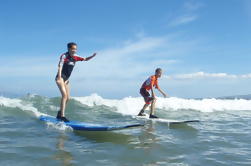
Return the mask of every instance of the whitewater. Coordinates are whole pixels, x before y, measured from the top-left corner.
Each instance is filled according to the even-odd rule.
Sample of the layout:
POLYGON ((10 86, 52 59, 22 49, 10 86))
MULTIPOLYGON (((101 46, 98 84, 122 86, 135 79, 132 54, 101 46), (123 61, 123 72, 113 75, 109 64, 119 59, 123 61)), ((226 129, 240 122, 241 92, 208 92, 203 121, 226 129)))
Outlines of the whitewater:
MULTIPOLYGON (((184 99, 175 97, 165 98, 158 97, 157 100, 156 108, 160 109, 169 110, 173 111, 182 109, 185 110, 194 110, 204 112, 222 111, 243 110, 251 110, 251 100, 239 99, 230 100, 228 99, 217 99, 213 98, 209 99, 184 99)), ((73 99, 79 101, 83 104, 90 106, 99 105, 105 105, 110 107, 114 107, 118 110, 117 111, 123 114, 127 114, 131 115, 135 114, 141 109, 144 104, 142 97, 127 97, 120 100, 110 99, 105 99, 96 94, 92 94, 91 96, 83 97, 74 97, 73 99)))

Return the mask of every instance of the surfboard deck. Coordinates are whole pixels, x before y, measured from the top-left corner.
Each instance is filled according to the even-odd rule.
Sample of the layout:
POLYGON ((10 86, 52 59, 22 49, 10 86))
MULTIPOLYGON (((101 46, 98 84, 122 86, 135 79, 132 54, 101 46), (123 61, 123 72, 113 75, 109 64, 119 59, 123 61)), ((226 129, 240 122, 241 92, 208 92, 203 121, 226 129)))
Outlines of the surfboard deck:
POLYGON ((75 121, 64 122, 59 120, 56 118, 51 116, 47 116, 41 115, 39 118, 41 121, 54 123, 56 124, 60 123, 64 123, 67 126, 69 126, 75 130, 95 131, 107 131, 118 130, 130 128, 136 127, 140 127, 144 125, 143 124, 139 124, 123 125, 113 126, 109 126, 98 124, 87 123, 75 121))
POLYGON ((154 121, 167 123, 170 124, 182 124, 186 123, 201 122, 198 120, 175 120, 171 119, 155 118, 149 118, 149 115, 147 114, 144 116, 136 116, 136 119, 142 119, 154 121))

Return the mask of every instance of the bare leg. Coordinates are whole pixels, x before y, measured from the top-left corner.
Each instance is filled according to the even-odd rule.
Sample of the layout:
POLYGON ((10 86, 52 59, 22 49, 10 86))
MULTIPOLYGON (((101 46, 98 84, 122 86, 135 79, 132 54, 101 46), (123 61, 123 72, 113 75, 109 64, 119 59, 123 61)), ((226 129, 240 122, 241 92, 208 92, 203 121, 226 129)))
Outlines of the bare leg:
POLYGON ((149 104, 145 104, 139 113, 138 116, 142 115, 147 107, 149 106, 149 104))
POLYGON ((150 115, 154 115, 155 111, 155 107, 156 99, 153 99, 151 105, 150 111, 150 115))
POLYGON ((70 99, 70 88, 69 81, 66 82, 66 88, 67 96, 66 105, 70 99))
POLYGON ((61 93, 62 99, 61 97, 61 102, 60 106, 61 116, 63 117, 65 116, 64 112, 65 114, 66 100, 67 102, 68 93, 67 95, 66 85, 64 81, 62 80, 64 79, 58 79, 56 82, 61 93))

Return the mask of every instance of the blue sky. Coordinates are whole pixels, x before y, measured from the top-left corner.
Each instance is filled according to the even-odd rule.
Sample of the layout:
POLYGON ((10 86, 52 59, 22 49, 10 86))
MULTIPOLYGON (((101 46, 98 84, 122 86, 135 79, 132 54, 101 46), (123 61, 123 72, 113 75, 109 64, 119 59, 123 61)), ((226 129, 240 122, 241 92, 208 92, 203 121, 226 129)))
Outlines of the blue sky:
POLYGON ((138 91, 143 81, 154 72, 155 68, 160 67, 164 69, 164 76, 159 80, 160 85, 170 96, 185 97, 215 97, 251 93, 251 71, 250 67, 251 57, 251 1, 247 0, 188 0, 184 1, 162 0, 103 0, 76 0, 72 1, 60 0, 46 0, 42 1, 26 0, 10 0, 0 2, 0 55, 2 62, 0 68, 0 91, 19 94, 32 93, 48 96, 56 96, 60 95, 54 80, 57 70, 57 66, 60 54, 66 51, 66 43, 74 40, 78 45, 78 55, 85 57, 95 52, 99 53, 96 58, 88 62, 78 62, 71 77, 71 96, 84 96, 95 93, 107 98, 119 98, 129 96, 139 96, 138 91))

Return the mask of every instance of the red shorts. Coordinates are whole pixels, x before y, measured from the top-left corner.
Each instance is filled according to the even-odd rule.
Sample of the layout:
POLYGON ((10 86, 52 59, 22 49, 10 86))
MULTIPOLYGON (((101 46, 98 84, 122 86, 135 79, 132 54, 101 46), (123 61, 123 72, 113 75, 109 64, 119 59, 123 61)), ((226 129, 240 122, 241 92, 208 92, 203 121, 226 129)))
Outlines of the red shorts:
POLYGON ((140 93, 143 97, 146 104, 150 104, 153 99, 153 97, 150 97, 150 95, 148 91, 144 88, 141 88, 140 91, 140 93))

